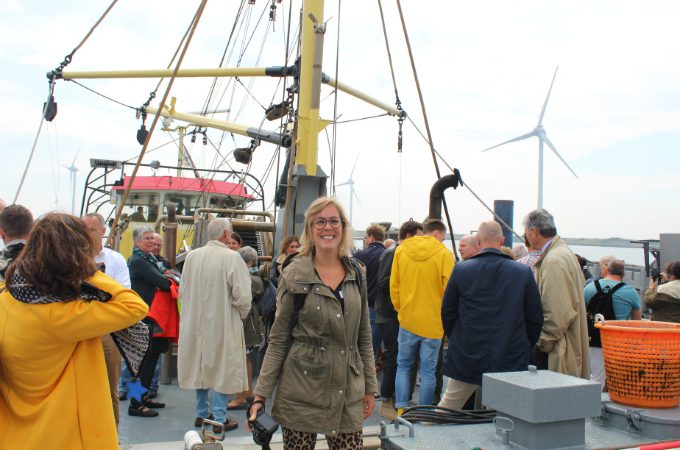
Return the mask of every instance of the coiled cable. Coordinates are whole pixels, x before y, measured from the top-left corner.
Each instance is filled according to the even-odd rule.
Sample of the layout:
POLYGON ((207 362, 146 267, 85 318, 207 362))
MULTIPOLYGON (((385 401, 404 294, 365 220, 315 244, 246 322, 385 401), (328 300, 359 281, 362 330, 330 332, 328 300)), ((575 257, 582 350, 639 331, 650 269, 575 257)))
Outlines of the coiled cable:
POLYGON ((456 410, 438 406, 417 405, 409 408, 405 408, 401 417, 412 423, 419 422, 426 422, 436 424, 473 424, 492 423, 496 415, 496 410, 491 409, 473 410, 456 410))

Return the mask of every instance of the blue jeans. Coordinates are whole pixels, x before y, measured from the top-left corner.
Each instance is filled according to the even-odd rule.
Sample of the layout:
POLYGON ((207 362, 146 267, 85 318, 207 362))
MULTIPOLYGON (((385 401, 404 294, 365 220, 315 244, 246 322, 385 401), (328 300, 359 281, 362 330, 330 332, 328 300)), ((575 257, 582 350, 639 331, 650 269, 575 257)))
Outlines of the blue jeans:
POLYGON ((398 338, 398 347, 396 385, 396 395, 395 408, 402 408, 407 407, 409 403, 410 383, 410 376, 411 370, 415 363, 418 353, 420 358, 420 376, 421 380, 419 392, 419 405, 432 405, 436 381, 435 375, 439 349, 441 345, 441 339, 431 339, 418 336, 400 327, 398 338))
MULTIPOLYGON (((133 379, 130 373, 127 365, 124 359, 122 361, 122 367, 121 374, 119 382, 119 392, 127 393, 128 389, 127 382, 133 382, 133 379)), ((151 384, 151 389, 155 389, 158 390, 158 385, 161 363, 160 357, 155 368, 151 384)))
POLYGON ((376 324, 376 312, 375 308, 369 307, 369 313, 370 323, 372 334, 372 343, 374 358, 377 358, 378 352, 383 339, 382 324, 376 324))
MULTIPOLYGON (((222 423, 226 423, 228 396, 212 390, 212 413, 216 422, 222 423)), ((210 389, 196 389, 197 409, 197 416, 203 419, 207 418, 210 414, 210 405, 208 399, 210 389)))

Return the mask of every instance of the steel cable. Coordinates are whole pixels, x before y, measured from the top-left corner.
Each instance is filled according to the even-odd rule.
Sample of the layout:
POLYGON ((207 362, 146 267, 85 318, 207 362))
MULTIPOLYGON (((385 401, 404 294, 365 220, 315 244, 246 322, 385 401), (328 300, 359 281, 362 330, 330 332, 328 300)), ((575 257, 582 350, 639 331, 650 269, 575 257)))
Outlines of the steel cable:
MULTIPOLYGON (((427 141, 429 144, 436 173, 438 180, 441 176, 435 152, 428 118, 421 87, 415 64, 413 53, 405 22, 400 0, 397 0, 397 5, 404 35, 407 47, 412 70, 418 93, 425 126, 428 138, 427 141)), ((444 196, 442 196, 442 202, 451 238, 452 249, 456 260, 460 260, 456 250, 455 239, 449 212, 446 200, 444 196)))

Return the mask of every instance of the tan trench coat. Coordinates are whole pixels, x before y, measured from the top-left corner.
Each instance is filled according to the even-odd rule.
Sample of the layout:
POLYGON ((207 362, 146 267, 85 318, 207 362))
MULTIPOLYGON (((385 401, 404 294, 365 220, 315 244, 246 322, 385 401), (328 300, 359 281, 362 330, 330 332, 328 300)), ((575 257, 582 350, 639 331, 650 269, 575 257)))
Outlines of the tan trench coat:
POLYGON ((542 331, 537 345, 541 351, 548 353, 548 365, 550 370, 586 379, 590 378, 588 339, 585 302, 583 293, 584 277, 574 254, 559 236, 555 236, 551 243, 535 264, 537 284, 539 288, 544 316, 542 331))
POLYGON ((376 379, 365 285, 361 292, 355 281, 355 273, 349 262, 345 261, 346 274, 343 287, 345 310, 344 315, 340 303, 315 272, 311 256, 296 256, 282 273, 277 293, 277 316, 271 332, 269 345, 254 392, 268 399, 278 384, 271 415, 284 427, 298 431, 317 432, 332 436, 361 430, 363 422, 363 399, 365 394, 377 392, 378 387, 376 379), (294 294, 306 294, 306 300, 299 314, 298 325, 290 335, 289 323, 294 307, 294 294))
POLYGON ((251 306, 251 279, 247 268, 240 255, 219 241, 210 241, 203 247, 192 251, 187 255, 180 286, 180 299, 182 303, 178 352, 178 379, 180 387, 186 389, 213 389, 225 395, 246 391, 248 387, 242 319, 246 318, 251 306))

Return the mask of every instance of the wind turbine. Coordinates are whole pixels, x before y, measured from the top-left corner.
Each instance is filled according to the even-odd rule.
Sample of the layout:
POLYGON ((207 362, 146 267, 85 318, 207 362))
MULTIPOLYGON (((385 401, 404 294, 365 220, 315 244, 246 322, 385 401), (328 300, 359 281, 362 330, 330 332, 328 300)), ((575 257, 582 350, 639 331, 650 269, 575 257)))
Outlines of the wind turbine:
POLYGON ((336 187, 347 185, 349 185, 350 190, 349 213, 349 218, 350 224, 352 223, 353 213, 353 199, 356 198, 357 202, 361 204, 354 188, 355 183, 353 179, 353 174, 357 164, 358 160, 358 156, 357 155, 353 168, 347 181, 336 185, 336 187))
POLYGON ((520 141, 532 137, 537 137, 539 141, 538 169, 539 173, 538 178, 538 198, 537 207, 542 209, 543 205, 543 147, 544 143, 548 146, 577 179, 577 175, 562 157, 547 136, 542 124, 548 101, 555 79, 557 71, 559 66, 557 66, 551 82, 549 90, 539 116, 538 122, 536 126, 532 131, 483 150, 484 152, 509 143, 520 141))
POLYGON ((71 165, 69 166, 61 165, 69 171, 69 180, 70 184, 72 201, 71 210, 71 214, 76 215, 75 208, 75 201, 76 179, 76 174, 78 170, 75 166, 75 161, 78 155, 79 150, 74 157, 71 165))

